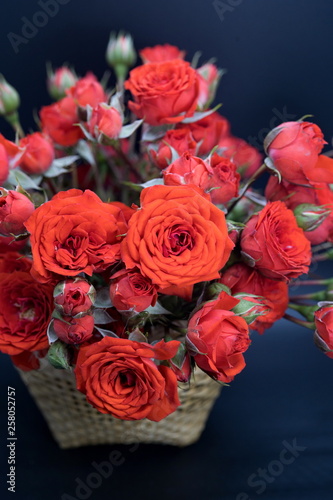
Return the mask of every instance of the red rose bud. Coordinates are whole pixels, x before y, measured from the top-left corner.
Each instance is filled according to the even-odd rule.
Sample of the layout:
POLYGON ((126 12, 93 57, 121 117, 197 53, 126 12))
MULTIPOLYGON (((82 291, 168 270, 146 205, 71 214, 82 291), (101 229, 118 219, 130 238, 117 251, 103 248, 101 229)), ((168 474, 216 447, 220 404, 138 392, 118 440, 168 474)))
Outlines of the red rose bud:
POLYGON ((186 349, 185 344, 181 343, 178 350, 177 354, 170 360, 170 367, 176 375, 178 381, 184 383, 188 382, 191 376, 191 359, 189 354, 186 349))
POLYGON ((67 95, 73 98, 77 106, 84 108, 88 105, 92 107, 92 108, 96 107, 99 103, 107 101, 107 97, 101 84, 98 82, 96 77, 92 73, 88 73, 85 77, 78 80, 75 85, 66 91, 67 95))
POLYGON ((92 315, 84 315, 86 316, 77 317, 65 316, 61 319, 54 319, 53 326, 54 331, 60 340, 68 344, 80 344, 90 339, 93 335, 94 323, 94 319, 92 315))
POLYGON ((128 69, 133 66, 136 60, 136 54, 133 43, 132 37, 128 34, 121 33, 121 31, 117 36, 113 31, 110 36, 109 42, 107 47, 106 56, 107 63, 114 69, 118 80, 124 81, 128 72, 128 69))
POLYGON ((305 231, 312 231, 318 228, 325 220, 331 213, 331 210, 327 209, 323 206, 318 206, 310 204, 302 204, 297 206, 294 210, 294 214, 296 218, 298 226, 302 228, 305 231))
POLYGON ((40 115, 43 131, 49 135, 53 141, 62 146, 72 146, 77 143, 79 139, 83 137, 83 133, 77 125, 79 121, 75 101, 70 97, 65 97, 56 103, 43 107, 40 112, 40 115))
POLYGON ((184 59, 185 55, 185 51, 180 50, 178 47, 168 44, 162 45, 157 45, 153 47, 147 47, 143 49, 139 52, 141 58, 144 64, 149 63, 156 63, 174 60, 177 59, 184 59))
POLYGON ((16 112, 19 107, 20 103, 20 97, 17 91, 6 81, 4 77, 0 73, 0 115, 10 115, 15 112, 16 112))
POLYGON ((52 163, 55 155, 53 146, 49 139, 45 137, 42 133, 37 132, 27 136, 20 140, 19 146, 25 150, 19 162, 19 164, 22 170, 29 174, 42 174, 48 170, 52 163))
POLYGON ((1 143, 0 146, 0 185, 4 184, 8 177, 9 171, 9 161, 7 153, 5 148, 1 143))
POLYGON ((215 300, 216 300, 223 291, 227 293, 229 295, 231 295, 230 289, 226 286, 223 284, 218 282, 214 282, 207 287, 205 292, 205 296, 204 297, 206 301, 215 300))
POLYGON ((89 123, 89 131, 100 143, 104 143, 108 144, 107 138, 114 139, 118 138, 122 127, 122 118, 118 110, 110 106, 105 103, 101 103, 93 111, 89 123))
POLYGON ((74 71, 66 66, 63 66, 53 71, 52 68, 48 68, 47 88, 50 95, 54 100, 59 100, 66 96, 66 91, 70 88, 75 85, 78 79, 74 71))
POLYGON ((316 330, 314 334, 314 340, 316 345, 329 357, 333 359, 333 307, 324 307, 315 312, 315 322, 316 330))
POLYGON ((238 192, 240 179, 240 175, 237 171, 237 167, 234 162, 215 153, 205 162, 210 173, 210 178, 207 185, 203 189, 209 192, 213 203, 218 204, 225 204, 233 198, 238 196, 238 192))
POLYGON ((224 150, 223 151, 222 155, 232 160, 237 166, 238 171, 244 179, 248 179, 258 170, 262 163, 262 155, 256 148, 249 144, 244 140, 240 138, 229 135, 221 138, 218 144, 220 149, 224 150))
POLYGON ((183 127, 184 128, 175 129, 167 131, 166 133, 159 143, 157 151, 151 149, 149 152, 154 162, 161 170, 167 167, 171 163, 173 156, 173 150, 177 152, 179 156, 186 152, 187 152, 191 155, 197 155, 198 144, 194 140, 189 128, 183 127))
POLYGON ((55 307, 60 313, 66 316, 75 316, 82 313, 86 313, 90 310, 94 303, 96 298, 96 290, 89 282, 81 278, 76 278, 72 279, 68 279, 57 284, 53 294, 55 307))
POLYGON ((268 307, 264 297, 244 293, 242 294, 236 294, 234 297, 241 301, 232 309, 235 314, 244 318, 248 325, 250 325, 255 322, 258 317, 262 317, 271 311, 268 307))
POLYGON ((199 90, 198 109, 207 109, 213 100, 214 100, 218 85, 223 72, 217 68, 214 64, 208 63, 201 67, 196 70, 199 77, 199 90))
POLYGON ((111 278, 110 293, 110 297, 114 307, 119 311, 123 311, 132 310, 138 313, 142 312, 150 306, 155 306, 157 299, 157 287, 153 285, 150 279, 140 274, 140 272, 131 270, 130 271, 122 270, 115 274, 111 278))
POLYGON ((333 182, 333 160, 320 154, 325 144, 323 134, 320 128, 315 124, 308 122, 285 122, 271 131, 267 136, 264 142, 264 147, 267 155, 272 162, 274 168, 279 172, 283 179, 296 184, 308 184, 308 181, 323 182, 333 182))
POLYGON ((24 224, 30 216, 35 210, 34 204, 30 201, 28 197, 16 191, 7 191, 0 187, 0 234, 4 236, 12 236, 10 235, 18 236, 27 232, 24 226, 24 224))

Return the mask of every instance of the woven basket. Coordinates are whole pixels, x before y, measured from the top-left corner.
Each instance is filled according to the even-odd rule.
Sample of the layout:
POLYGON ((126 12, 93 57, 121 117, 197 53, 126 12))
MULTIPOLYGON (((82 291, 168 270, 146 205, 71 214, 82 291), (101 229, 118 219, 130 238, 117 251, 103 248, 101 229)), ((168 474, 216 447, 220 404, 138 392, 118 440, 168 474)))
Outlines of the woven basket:
POLYGON ((61 448, 71 448, 89 445, 108 444, 154 443, 184 446, 194 443, 200 437, 211 409, 220 392, 221 386, 210 378, 200 370, 196 370, 190 386, 186 384, 179 384, 179 396, 182 404, 175 412, 159 422, 153 422, 145 419, 138 421, 127 421, 116 419, 109 415, 101 414, 86 401, 85 396, 76 389, 74 374, 64 370, 58 370, 49 366, 37 371, 25 372, 18 370, 30 393, 44 416, 55 439, 61 448))

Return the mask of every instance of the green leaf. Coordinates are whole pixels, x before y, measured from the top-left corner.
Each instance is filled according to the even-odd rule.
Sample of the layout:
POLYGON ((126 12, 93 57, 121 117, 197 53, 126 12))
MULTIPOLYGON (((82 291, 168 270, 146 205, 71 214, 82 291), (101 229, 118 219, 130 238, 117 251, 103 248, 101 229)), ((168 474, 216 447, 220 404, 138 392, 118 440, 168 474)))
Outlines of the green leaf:
POLYGON ((211 109, 204 112, 196 112, 192 117, 186 118, 180 123, 184 124, 189 124, 194 123, 201 120, 206 117, 209 116, 219 109, 222 105, 223 104, 219 104, 212 109, 211 109))
POLYGON ((143 120, 137 120, 132 123, 124 126, 123 126, 121 130, 119 135, 119 139, 122 139, 130 137, 141 125, 143 122, 143 120))

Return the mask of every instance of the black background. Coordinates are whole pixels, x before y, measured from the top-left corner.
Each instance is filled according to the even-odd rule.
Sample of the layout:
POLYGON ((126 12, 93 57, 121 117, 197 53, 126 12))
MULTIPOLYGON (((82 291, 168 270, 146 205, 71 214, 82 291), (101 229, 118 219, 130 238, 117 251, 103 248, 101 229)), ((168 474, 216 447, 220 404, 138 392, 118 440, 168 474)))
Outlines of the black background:
MULTIPOLYGON (((1 497, 22 500, 61 500, 64 492, 75 497, 76 477, 84 481, 93 470, 92 462, 106 461, 111 449, 121 450, 126 461, 88 497, 94 499, 174 499, 242 500, 259 498, 270 500, 327 500, 332 498, 333 478, 333 440, 332 361, 315 349, 309 332, 282 320, 263 336, 255 335, 246 357, 247 367, 222 394, 215 407, 201 441, 185 449, 142 445, 132 454, 126 446, 103 446, 60 452, 50 435, 45 423, 7 357, 0 355, 0 371, 1 497), (5 440, 6 434, 6 404, 7 384, 17 388, 17 491, 15 496, 6 491, 5 476, 7 472, 5 440), (285 442, 292 443, 295 438, 298 445, 306 448, 292 464, 286 466, 261 495, 248 484, 248 478, 278 459, 285 442)), ((263 138, 265 131, 282 120, 299 118, 312 113, 330 143, 333 135, 333 3, 329 0, 242 0, 225 0, 226 9, 222 20, 210 0, 133 1, 70 0, 25 44, 20 44, 16 54, 8 38, 10 32, 22 36, 23 17, 32 20, 40 8, 37 1, 2 0, 0 22, 0 71, 20 92, 22 98, 21 115, 25 130, 34 128, 33 111, 50 102, 44 86, 46 60, 57 66, 65 62, 73 64, 80 75, 91 69, 100 79, 106 68, 104 54, 110 30, 126 29, 133 34, 137 48, 168 42, 187 50, 189 60, 198 49, 203 52, 203 61, 215 56, 220 67, 229 69, 221 83, 217 102, 223 102, 222 112, 231 120, 233 133, 244 138, 263 138)), ((10 138, 10 129, 1 121, 0 131, 10 138)), ((327 267, 323 267, 324 274, 329 272, 327 267)))

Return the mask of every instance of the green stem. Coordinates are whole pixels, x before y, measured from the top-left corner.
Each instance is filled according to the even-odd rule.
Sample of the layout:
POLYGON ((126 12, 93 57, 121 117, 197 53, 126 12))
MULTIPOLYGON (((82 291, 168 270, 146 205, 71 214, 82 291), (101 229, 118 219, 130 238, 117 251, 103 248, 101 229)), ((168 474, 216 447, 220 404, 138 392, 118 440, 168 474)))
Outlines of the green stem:
POLYGON ((300 326, 313 330, 315 329, 315 323, 313 322, 305 321, 294 317, 286 313, 284 316, 284 318, 300 326))

